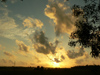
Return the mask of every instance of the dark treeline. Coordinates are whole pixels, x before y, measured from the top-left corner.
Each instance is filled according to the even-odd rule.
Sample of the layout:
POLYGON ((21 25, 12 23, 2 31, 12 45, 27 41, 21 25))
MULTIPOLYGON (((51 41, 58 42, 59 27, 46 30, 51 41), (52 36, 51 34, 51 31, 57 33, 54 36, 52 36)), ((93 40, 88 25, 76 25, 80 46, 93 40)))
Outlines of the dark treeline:
POLYGON ((36 67, 0 67, 0 75, 75 75, 73 74, 78 75, 89 75, 87 74, 94 75, 99 75, 100 67, 99 65, 88 65, 84 66, 77 66, 70 68, 50 68, 38 67, 40 66, 36 67))

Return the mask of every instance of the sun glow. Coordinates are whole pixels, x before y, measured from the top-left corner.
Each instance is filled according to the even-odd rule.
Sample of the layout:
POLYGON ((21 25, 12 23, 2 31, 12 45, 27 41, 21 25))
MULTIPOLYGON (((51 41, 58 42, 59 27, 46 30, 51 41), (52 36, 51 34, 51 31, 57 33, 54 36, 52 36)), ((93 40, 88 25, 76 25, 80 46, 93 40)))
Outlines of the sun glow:
POLYGON ((53 62, 53 66, 54 68, 59 67, 60 69, 60 67, 59 63, 55 62, 53 62))

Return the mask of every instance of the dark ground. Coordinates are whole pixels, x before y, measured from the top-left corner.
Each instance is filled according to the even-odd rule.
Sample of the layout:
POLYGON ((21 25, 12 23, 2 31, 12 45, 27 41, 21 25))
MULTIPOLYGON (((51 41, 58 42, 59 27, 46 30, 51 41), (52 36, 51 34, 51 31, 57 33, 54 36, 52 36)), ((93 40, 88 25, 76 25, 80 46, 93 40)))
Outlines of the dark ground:
POLYGON ((36 68, 30 67, 0 67, 0 75, 100 75, 100 66, 75 66, 77 67, 67 68, 48 68, 40 67, 42 68, 38 67, 36 68))

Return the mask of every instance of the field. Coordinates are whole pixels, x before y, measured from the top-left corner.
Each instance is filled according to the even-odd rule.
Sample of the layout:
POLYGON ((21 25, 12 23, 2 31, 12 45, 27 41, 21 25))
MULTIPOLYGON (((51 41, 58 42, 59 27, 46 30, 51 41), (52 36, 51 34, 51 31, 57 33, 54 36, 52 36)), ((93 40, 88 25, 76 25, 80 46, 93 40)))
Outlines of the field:
POLYGON ((67 68, 46 68, 42 67, 38 68, 40 67, 35 68, 33 67, 0 67, 0 75, 100 75, 99 71, 100 73, 100 66, 75 66, 77 67, 67 68))

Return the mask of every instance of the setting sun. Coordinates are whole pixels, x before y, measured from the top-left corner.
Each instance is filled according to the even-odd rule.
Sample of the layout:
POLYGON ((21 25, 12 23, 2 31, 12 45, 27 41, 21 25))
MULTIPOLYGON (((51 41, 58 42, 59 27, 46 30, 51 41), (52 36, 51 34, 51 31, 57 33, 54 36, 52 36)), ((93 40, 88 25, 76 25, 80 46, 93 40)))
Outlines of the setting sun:
MULTIPOLYGON (((60 68, 60 63, 56 61, 54 60, 56 59, 51 60, 53 61, 52 64, 53 67, 56 68, 60 68)), ((59 59, 59 61, 60 61, 60 60, 59 59)))
POLYGON ((60 67, 59 63, 55 62, 53 62, 53 67, 60 67))

